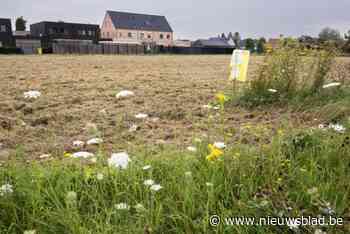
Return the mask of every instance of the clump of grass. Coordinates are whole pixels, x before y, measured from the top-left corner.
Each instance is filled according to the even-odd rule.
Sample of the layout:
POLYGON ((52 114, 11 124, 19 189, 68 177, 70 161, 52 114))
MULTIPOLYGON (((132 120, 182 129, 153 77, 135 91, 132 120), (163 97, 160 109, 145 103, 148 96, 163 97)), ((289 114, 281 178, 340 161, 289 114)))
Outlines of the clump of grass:
MULTIPOLYGON (((89 165, 67 161, 31 162, 15 161, 7 163, 0 168, 0 186, 6 183, 12 185, 12 192, 0 197, 0 233, 21 233, 26 230, 35 230, 39 233, 233 233, 290 233, 290 226, 269 226, 225 225, 224 217, 261 217, 330 216, 343 217, 347 215, 350 195, 350 189, 347 185, 350 178, 349 168, 350 160, 348 153, 350 149, 349 132, 339 133, 328 130, 315 130, 290 132, 286 134, 282 131, 272 139, 272 144, 254 147, 242 144, 238 144, 224 150, 224 155, 217 160, 209 162, 205 159, 208 153, 206 141, 197 145, 197 152, 182 152, 172 149, 153 150, 152 157, 145 152, 134 152, 128 168, 123 170, 108 167, 106 161, 101 157, 97 164, 89 165), (143 182, 150 178, 163 187, 158 191, 152 191, 143 182), (211 227, 208 218, 215 214, 221 216, 222 224, 216 227, 211 227), (146 169, 142 169, 146 165, 151 165, 146 169)), ((327 233, 349 233, 349 226, 328 226, 323 227, 327 233)), ((308 226, 300 226, 296 230, 301 233, 312 233, 322 227, 308 226)))
POLYGON ((244 106, 251 107, 255 107, 265 105, 277 105, 281 106, 290 105, 300 108, 311 106, 320 105, 342 99, 348 96, 347 88, 344 85, 343 81, 332 81, 331 73, 331 69, 334 63, 337 53, 335 49, 329 48, 318 51, 305 51, 297 42, 287 38, 281 45, 281 48, 275 50, 270 54, 265 57, 264 63, 261 67, 256 78, 251 80, 250 84, 244 89, 242 94, 239 98, 239 103, 244 106), (324 85, 331 82, 340 82, 341 86, 324 89, 324 85))

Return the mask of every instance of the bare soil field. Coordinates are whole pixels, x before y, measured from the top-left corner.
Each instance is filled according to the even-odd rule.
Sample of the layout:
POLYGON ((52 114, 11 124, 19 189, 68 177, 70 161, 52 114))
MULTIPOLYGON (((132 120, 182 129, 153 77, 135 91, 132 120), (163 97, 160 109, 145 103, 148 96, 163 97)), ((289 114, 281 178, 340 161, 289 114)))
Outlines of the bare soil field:
MULTIPOLYGON (((79 140, 85 141, 98 135, 104 139, 103 147, 108 150, 131 150, 139 145, 156 145, 169 144, 183 148, 187 147, 196 136, 208 135, 211 130, 208 121, 209 111, 202 105, 207 105, 218 91, 229 91, 232 85, 228 81, 230 56, 53 56, 0 56, 0 124, 0 160, 6 160, 17 151, 23 151, 28 159, 35 159, 44 154, 63 155, 63 151, 72 152, 72 141, 79 140), (115 94, 122 90, 130 90, 136 93, 134 97, 123 100, 116 99, 115 94), (35 100, 25 100, 23 93, 30 90, 38 90, 43 95, 35 100), (134 116, 139 113, 145 113, 150 116, 145 120, 138 120, 134 116), (129 127, 136 123, 140 128, 135 132, 130 132, 129 127)), ((272 133, 284 122, 300 127, 317 124, 318 120, 307 114, 290 112, 286 109, 262 110, 251 111, 238 107, 229 107, 225 112, 225 121, 227 130, 232 129, 232 143, 237 134, 244 134, 239 129, 248 124, 265 126, 272 133)), ((248 77, 253 78, 259 66, 263 61, 262 57, 252 57, 248 77)), ((349 59, 338 59, 340 63, 349 62, 349 59)), ((254 136, 247 136, 247 141, 254 141, 254 136)), ((215 113, 211 113, 212 119, 216 121, 215 113)))

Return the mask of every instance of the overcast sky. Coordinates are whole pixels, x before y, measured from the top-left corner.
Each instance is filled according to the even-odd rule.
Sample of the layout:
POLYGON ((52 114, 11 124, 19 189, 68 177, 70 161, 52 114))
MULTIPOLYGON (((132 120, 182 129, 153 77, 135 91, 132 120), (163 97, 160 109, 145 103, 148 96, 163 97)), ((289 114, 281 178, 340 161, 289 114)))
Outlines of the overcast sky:
POLYGON ((293 0, 289 1, 277 0, 199 0, 175 0, 171 1, 161 0, 151 0, 145 1, 137 0, 41 0, 0 0, 0 18, 10 18, 14 21, 17 16, 24 16, 29 24, 44 20, 63 21, 101 24, 106 10, 112 10, 165 15, 174 31, 176 38, 187 39, 207 38, 223 32, 236 31, 240 32, 243 38, 250 37, 277 37, 281 34, 288 36, 298 36, 304 34, 316 36, 323 27, 328 26, 336 28, 343 34, 350 29, 350 0, 293 0))

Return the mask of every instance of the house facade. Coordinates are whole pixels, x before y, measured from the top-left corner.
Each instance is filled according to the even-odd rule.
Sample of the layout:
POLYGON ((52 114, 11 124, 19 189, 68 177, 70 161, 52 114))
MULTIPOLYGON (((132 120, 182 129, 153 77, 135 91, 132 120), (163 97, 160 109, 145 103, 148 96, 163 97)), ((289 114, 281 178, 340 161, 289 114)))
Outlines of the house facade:
POLYGON ((14 41, 12 31, 11 20, 9 19, 0 18, 0 47, 11 47, 14 45, 14 41))
POLYGON ((100 32, 99 25, 89 24, 72 23, 62 22, 54 22, 44 21, 30 25, 30 31, 32 36, 41 38, 43 47, 46 48, 50 47, 52 42, 59 40, 64 41, 69 41, 97 43, 100 37, 100 32))
POLYGON ((116 43, 134 43, 138 44, 147 43, 154 43, 158 45, 167 46, 171 46, 173 42, 173 31, 168 22, 166 18, 163 16, 140 14, 130 13, 125 12, 107 11, 101 28, 101 37, 104 39, 109 39, 116 43))

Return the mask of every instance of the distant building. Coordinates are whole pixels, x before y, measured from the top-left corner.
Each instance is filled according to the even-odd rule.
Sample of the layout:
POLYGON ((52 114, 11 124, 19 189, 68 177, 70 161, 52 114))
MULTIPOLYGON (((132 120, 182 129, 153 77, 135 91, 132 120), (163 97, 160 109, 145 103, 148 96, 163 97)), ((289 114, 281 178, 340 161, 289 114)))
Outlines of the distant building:
POLYGON ((57 40, 69 42, 70 41, 75 42, 96 43, 99 41, 100 33, 99 25, 89 24, 72 23, 62 22, 52 22, 44 21, 30 25, 30 31, 32 36, 41 38, 43 47, 48 48, 53 47, 51 43, 57 40))
POLYGON ((11 47, 15 44, 14 43, 12 32, 11 20, 9 19, 0 18, 0 47, 11 47))
POLYGON ((200 39, 192 43, 194 44, 191 44, 195 47, 215 48, 234 48, 234 46, 232 45, 226 40, 222 38, 212 38, 208 39, 200 39))
POLYGON ((174 40, 173 42, 173 46, 180 47, 191 47, 192 43, 190 40, 174 40))
POLYGON ((123 12, 107 11, 102 25, 101 31, 101 35, 103 39, 111 39, 116 42, 125 43, 154 43, 158 45, 167 46, 172 45, 173 41, 173 31, 169 24, 167 20, 164 16, 131 13, 123 12))

